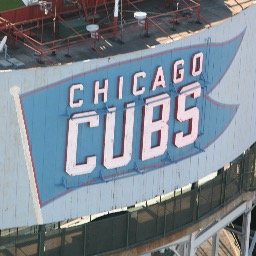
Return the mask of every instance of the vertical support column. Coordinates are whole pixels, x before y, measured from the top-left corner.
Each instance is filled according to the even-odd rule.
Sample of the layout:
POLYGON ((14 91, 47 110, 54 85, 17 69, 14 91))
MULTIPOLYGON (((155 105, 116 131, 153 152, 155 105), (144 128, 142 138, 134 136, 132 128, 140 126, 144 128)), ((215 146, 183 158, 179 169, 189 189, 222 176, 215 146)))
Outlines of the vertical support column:
POLYGON ((196 249, 195 244, 196 233, 194 233, 196 232, 192 233, 190 239, 189 244, 190 242, 189 247, 189 256, 195 256, 196 251, 197 247, 196 249))
POLYGON ((164 203, 165 208, 164 206, 164 232, 163 233, 165 237, 166 233, 166 219, 167 221, 166 217, 167 218, 166 214, 167 216, 166 207, 166 200, 164 203))
POLYGON ((84 224, 83 233, 83 239, 84 237, 83 241, 84 239, 83 250, 83 256, 86 256, 87 254, 87 245, 86 240, 87 242, 87 237, 86 226, 87 228, 86 224, 84 224))
POLYGON ((130 214, 128 211, 127 216, 127 224, 126 239, 126 246, 128 249, 129 245, 129 236, 130 222, 130 214))
POLYGON ((198 6, 197 9, 197 21, 199 24, 200 20, 200 6, 198 6))
POLYGON ((250 232, 251 214, 252 201, 250 201, 249 203, 248 201, 247 209, 248 209, 243 215, 242 233, 241 246, 241 255, 244 256, 248 256, 249 252, 249 246, 250 232))
POLYGON ((199 208, 198 191, 199 187, 198 186, 198 182, 194 182, 193 184, 192 182, 191 189, 190 205, 190 208, 194 209, 193 210, 193 221, 196 221, 198 219, 199 211, 198 212, 199 208))
POLYGON ((254 235, 252 241, 250 245, 249 252, 249 256, 252 256, 256 242, 256 232, 255 230, 254 235))
POLYGON ((61 241, 60 256, 64 255, 65 247, 65 229, 60 229, 60 224, 59 222, 58 228, 60 232, 61 240, 61 241))
POLYGON ((92 21, 93 25, 95 22, 95 18, 97 10, 98 4, 98 0, 96 0, 95 5, 93 17, 93 23, 92 21))
POLYGON ((145 21, 145 37, 149 37, 149 31, 148 33, 149 29, 149 23, 148 16, 145 21))
POLYGON ((212 256, 218 256, 219 244, 219 232, 221 231, 219 231, 213 236, 212 237, 212 256))
POLYGON ((184 255, 185 256, 189 256, 189 242, 185 242, 187 243, 184 243, 183 247, 184 255))
POLYGON ((38 256, 44 256, 45 254, 45 225, 39 225, 38 238, 38 248, 37 253, 38 251, 38 256))
POLYGON ((118 12, 119 4, 119 0, 115 0, 114 11, 114 27, 113 32, 114 36, 116 36, 118 24, 118 12))

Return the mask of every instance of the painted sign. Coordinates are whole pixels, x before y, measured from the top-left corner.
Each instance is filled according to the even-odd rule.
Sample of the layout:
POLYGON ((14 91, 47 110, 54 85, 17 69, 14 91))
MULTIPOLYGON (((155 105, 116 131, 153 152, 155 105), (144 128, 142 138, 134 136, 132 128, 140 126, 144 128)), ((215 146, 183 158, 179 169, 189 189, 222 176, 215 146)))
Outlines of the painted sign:
POLYGON ((106 182, 129 176, 153 171, 158 168, 176 163, 188 157, 202 152, 225 131, 237 111, 238 105, 228 105, 217 102, 209 97, 209 93, 216 87, 230 66, 238 50, 243 38, 244 32, 226 42, 193 45, 189 47, 172 49, 139 58, 101 67, 66 79, 39 89, 20 94, 20 101, 37 189, 41 208, 53 200, 79 187, 97 183, 106 182))

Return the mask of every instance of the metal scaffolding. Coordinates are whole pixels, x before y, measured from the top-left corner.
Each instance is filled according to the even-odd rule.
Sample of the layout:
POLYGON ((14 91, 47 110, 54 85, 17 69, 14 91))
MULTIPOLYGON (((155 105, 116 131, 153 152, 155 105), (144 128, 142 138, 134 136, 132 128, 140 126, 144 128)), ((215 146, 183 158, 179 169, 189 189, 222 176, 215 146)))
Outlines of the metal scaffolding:
POLYGON ((39 55, 44 56, 51 54, 55 54, 58 50, 67 49, 68 55, 70 47, 84 43, 92 46, 97 51, 96 43, 103 38, 119 38, 122 42, 122 37, 126 27, 137 22, 133 16, 134 12, 139 11, 147 13, 144 29, 147 36, 153 26, 165 35, 169 35, 172 33, 165 30, 162 25, 168 23, 172 30, 181 20, 194 18, 199 23, 201 19, 200 12, 200 0, 166 0, 162 9, 151 12, 146 7, 146 1, 140 0, 116 0, 114 3, 113 0, 65 0, 48 0, 46 1, 39 1, 37 4, 0 13, 0 33, 7 35, 14 45, 18 42, 29 48, 39 55), (91 33, 84 28, 89 24, 99 24, 98 38, 91 38, 91 33), (68 23, 73 20, 78 20, 81 24, 80 29, 68 23), (61 36, 61 29, 69 32, 61 36))

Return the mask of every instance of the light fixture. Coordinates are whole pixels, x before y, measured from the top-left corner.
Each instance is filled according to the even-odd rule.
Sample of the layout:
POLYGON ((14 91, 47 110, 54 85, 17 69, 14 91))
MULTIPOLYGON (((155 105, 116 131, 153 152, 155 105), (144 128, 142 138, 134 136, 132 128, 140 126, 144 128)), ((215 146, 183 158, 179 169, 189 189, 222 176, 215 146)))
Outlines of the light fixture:
POLYGON ((147 16, 147 13, 145 12, 135 12, 134 14, 134 18, 137 19, 139 27, 140 26, 144 26, 145 24, 145 20, 147 16))
POLYGON ((86 30, 91 33, 91 38, 98 39, 98 35, 99 25, 95 24, 90 24, 86 26, 86 30))
POLYGON ((40 7, 40 9, 42 12, 43 10, 46 16, 52 8, 52 2, 44 1, 39 1, 38 3, 40 7))

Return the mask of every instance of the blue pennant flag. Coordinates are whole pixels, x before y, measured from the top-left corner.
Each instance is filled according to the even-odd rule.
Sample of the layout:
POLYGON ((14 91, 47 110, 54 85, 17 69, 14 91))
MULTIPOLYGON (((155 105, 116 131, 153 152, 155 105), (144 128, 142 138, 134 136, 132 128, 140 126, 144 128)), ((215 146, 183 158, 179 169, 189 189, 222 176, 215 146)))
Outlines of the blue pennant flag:
POLYGON ((20 95, 23 115, 41 207, 53 200, 79 187, 104 182, 110 182, 116 179, 157 170, 161 167, 167 166, 202 152, 222 134, 229 125, 238 109, 238 105, 229 105, 218 102, 211 98, 210 94, 228 71, 238 51, 244 35, 245 31, 227 42, 202 44, 156 52, 139 58, 120 62, 104 66, 72 76, 53 84, 20 95), (113 163, 106 164, 107 153, 112 151, 105 144, 108 139, 113 146, 112 153, 115 157, 121 156, 125 150, 123 141, 132 135, 132 144, 128 155, 121 165, 113 157, 113 163), (160 151, 160 145, 165 136, 163 130, 152 130, 154 123, 164 118, 164 110, 168 115, 164 128, 168 133, 168 139, 160 151), (189 114, 188 110, 194 110, 194 118, 198 116, 198 119, 179 117, 179 105, 184 107, 184 113, 189 114), (183 90, 194 84, 198 85, 193 92, 182 98, 183 90), (67 167, 69 162, 75 162, 78 173, 72 176, 73 169, 67 167), (183 132, 182 145, 178 145, 177 134, 183 132), (193 129, 196 137, 189 140, 183 138, 191 133, 193 129), (153 110, 149 110, 149 104, 160 101, 153 110), (146 142, 150 145, 149 151, 142 152, 146 142), (143 141, 144 135, 150 131, 150 139, 143 141), (125 134, 125 125, 130 125, 130 130, 125 134), (91 165, 91 169, 84 172, 83 167, 91 165), (145 120, 151 120, 151 125, 146 127, 145 120), (129 121, 125 114, 130 108, 129 121), (111 134, 114 134, 114 139, 111 143, 111 134), (153 117, 144 117, 150 113, 153 117))

